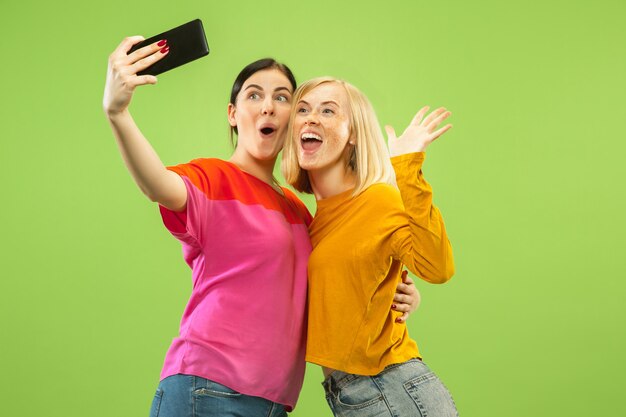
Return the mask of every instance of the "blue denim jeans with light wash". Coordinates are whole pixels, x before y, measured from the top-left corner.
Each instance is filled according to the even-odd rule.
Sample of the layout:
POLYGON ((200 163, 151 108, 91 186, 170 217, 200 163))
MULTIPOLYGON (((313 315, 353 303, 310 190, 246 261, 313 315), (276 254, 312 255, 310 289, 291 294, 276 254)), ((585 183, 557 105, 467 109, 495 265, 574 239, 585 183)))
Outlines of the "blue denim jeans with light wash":
POLYGON ((283 417, 287 416, 284 406, 262 398, 241 394, 225 386, 204 378, 188 375, 177 374, 166 378, 160 382, 155 395, 150 412, 150 417, 283 417))
POLYGON ((410 416, 425 417, 457 417, 458 413, 450 393, 436 375, 420 359, 412 359, 403 363, 391 365, 375 376, 365 376, 349 374, 339 371, 335 371, 326 378, 322 384, 326 392, 326 399, 335 417, 406 417, 410 416))

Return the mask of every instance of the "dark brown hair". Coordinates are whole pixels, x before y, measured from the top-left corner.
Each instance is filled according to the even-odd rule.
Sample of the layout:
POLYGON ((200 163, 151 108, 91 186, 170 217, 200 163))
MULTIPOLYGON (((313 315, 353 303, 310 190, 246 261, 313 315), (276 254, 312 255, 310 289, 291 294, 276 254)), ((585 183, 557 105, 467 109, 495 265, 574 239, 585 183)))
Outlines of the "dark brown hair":
MULTIPOLYGON (((292 87, 292 91, 296 89, 297 86, 295 78, 291 70, 284 64, 278 62, 272 58, 264 58, 251 63, 242 69, 238 75, 232 87, 229 103, 235 106, 237 97, 246 80, 258 71, 270 69, 276 69, 283 73, 288 79, 292 87)), ((230 126, 230 137, 234 147, 235 145, 234 138, 234 134, 238 134, 238 130, 236 126, 230 126)))

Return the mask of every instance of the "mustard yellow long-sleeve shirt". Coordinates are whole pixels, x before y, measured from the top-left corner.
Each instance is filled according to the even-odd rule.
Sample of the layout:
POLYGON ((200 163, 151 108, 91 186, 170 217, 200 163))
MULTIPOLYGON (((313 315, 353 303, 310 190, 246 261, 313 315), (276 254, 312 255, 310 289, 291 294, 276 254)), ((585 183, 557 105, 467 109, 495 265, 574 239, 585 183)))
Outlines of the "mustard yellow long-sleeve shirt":
POLYGON ((351 190, 317 202, 317 211, 309 230, 313 247, 308 266, 309 288, 308 335, 306 361, 353 374, 374 375, 380 372, 387 366, 420 356, 416 343, 409 337, 406 325, 394 322, 400 314, 390 309, 403 264, 416 275, 430 283, 444 283, 454 274, 452 251, 440 212, 432 203, 432 189, 422 176, 421 167, 425 156, 423 152, 391 158, 399 188, 386 184, 374 184, 354 198, 351 190))

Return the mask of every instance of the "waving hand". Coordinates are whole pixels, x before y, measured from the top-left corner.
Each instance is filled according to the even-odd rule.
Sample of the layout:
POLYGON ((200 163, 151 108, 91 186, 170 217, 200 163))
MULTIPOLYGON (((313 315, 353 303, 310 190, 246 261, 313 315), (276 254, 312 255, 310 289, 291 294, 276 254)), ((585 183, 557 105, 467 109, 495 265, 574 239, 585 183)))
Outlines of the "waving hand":
POLYGON ((394 128, 389 125, 385 127, 388 137, 388 144, 391 157, 411 153, 420 152, 424 152, 428 146, 435 140, 452 127, 452 125, 448 124, 438 129, 438 127, 451 113, 442 107, 438 108, 425 117, 430 107, 426 106, 419 110, 408 127, 405 130, 401 136, 397 138, 394 128))

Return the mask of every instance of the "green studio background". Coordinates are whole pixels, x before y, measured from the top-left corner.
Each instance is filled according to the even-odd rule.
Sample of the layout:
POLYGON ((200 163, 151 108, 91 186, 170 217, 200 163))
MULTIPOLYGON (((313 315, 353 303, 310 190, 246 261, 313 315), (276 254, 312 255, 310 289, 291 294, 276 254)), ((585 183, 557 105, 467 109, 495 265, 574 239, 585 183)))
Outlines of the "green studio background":
MULTIPOLYGON (((401 131, 421 105, 448 106, 454 128, 430 148, 424 174, 434 187, 436 204, 442 209, 455 252, 458 273, 448 285, 434 286, 419 282, 424 303, 408 324, 427 361, 452 391, 462 417, 623 415, 625 334, 624 187, 626 4, 622 1, 427 1, 333 2, 252 1, 50 2, 2 0, 0 18, 0 78, 2 222, 1 280, 0 413, 5 416, 147 416, 167 347, 175 333, 190 290, 190 272, 181 257, 180 244, 163 228, 156 206, 141 195, 123 165, 100 105, 108 56, 127 34, 148 36, 198 17, 203 20, 212 52, 208 57, 159 77, 159 85, 139 88, 130 110, 167 165, 202 156, 228 157, 226 106, 231 85, 238 71, 252 60, 271 55, 291 66, 299 81, 325 74, 347 79, 369 95, 381 121, 401 131)), ((295 417, 330 416, 323 395, 320 370, 310 365, 295 417)), ((304 197, 311 211, 315 201, 304 197)))

